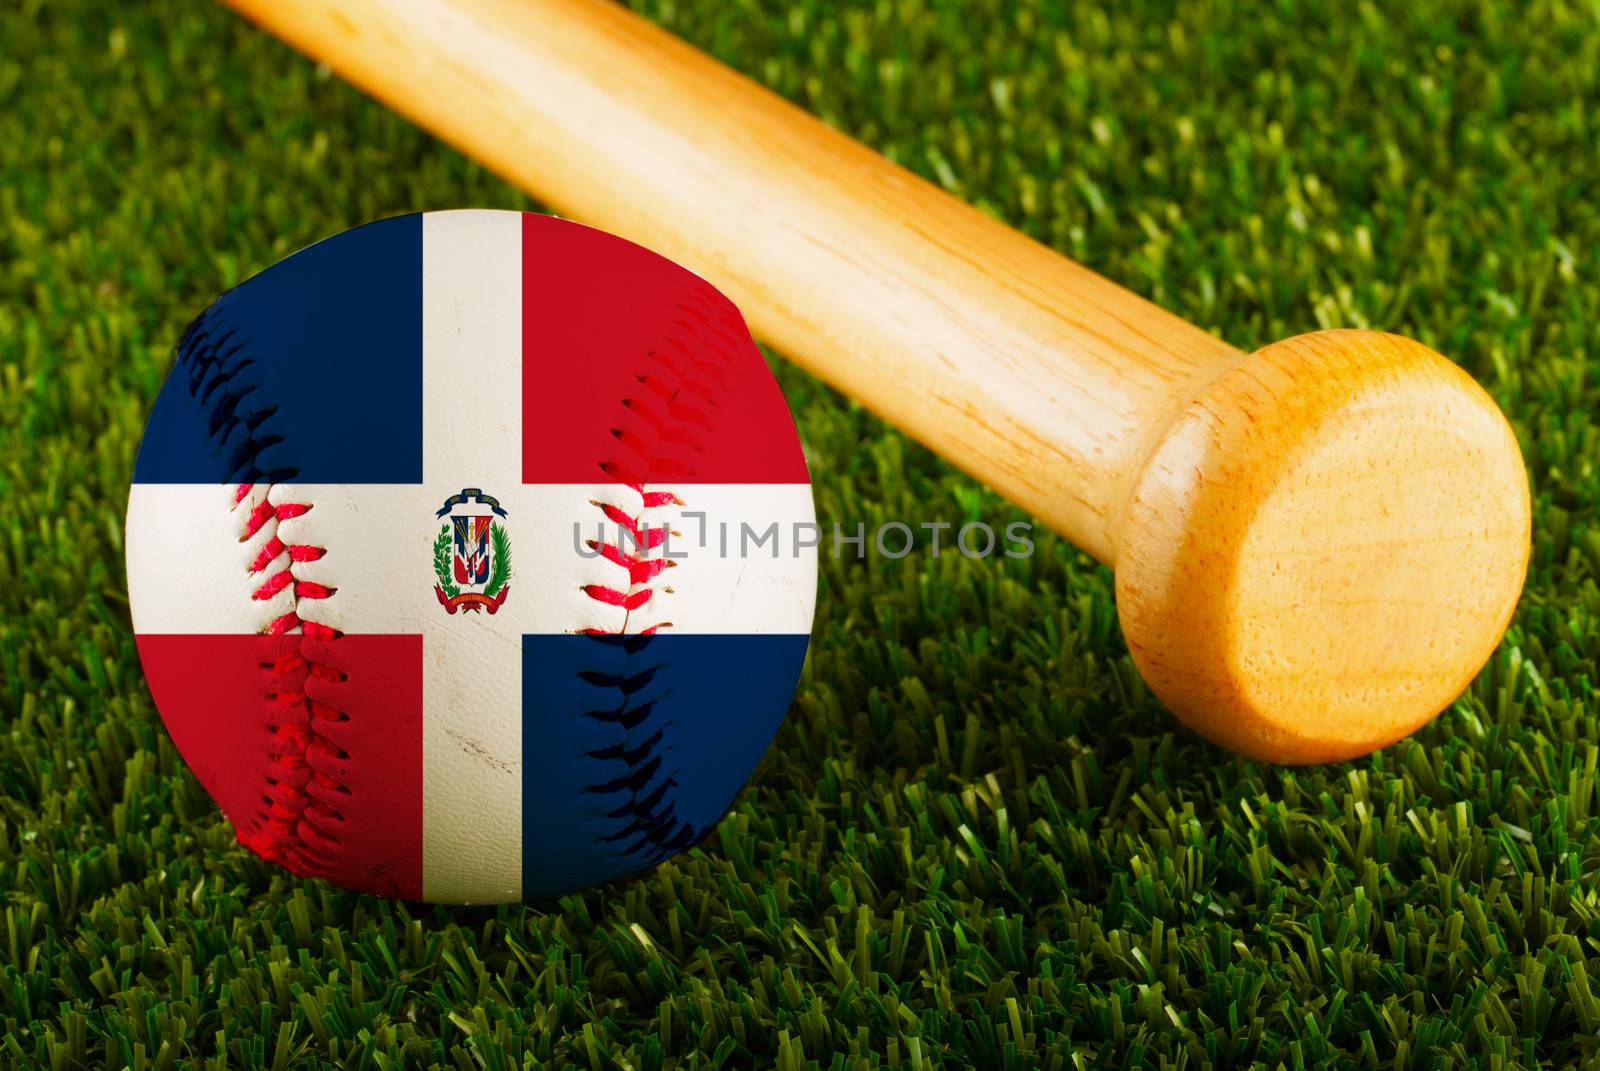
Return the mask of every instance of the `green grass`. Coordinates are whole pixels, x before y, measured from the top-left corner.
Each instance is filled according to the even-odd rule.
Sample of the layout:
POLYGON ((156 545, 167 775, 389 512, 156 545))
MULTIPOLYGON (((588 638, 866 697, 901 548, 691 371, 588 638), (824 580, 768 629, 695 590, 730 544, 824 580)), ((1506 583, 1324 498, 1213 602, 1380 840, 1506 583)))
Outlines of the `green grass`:
MULTIPOLYGON (((646 0, 652 17, 962 196, 1246 348, 1315 326, 1374 325, 1408 332, 1461 360, 1513 419, 1535 482, 1535 546, 1528 589, 1507 638, 1468 693, 1416 737, 1347 765, 1284 770, 1230 757, 1180 729, 1142 687, 1121 644, 1108 573, 1052 538, 1028 561, 827 561, 813 650, 792 715, 744 798, 703 848, 634 882, 529 907, 455 911, 381 901, 286 877, 241 850, 166 738, 136 665, 123 586, 121 518, 137 439, 183 323, 221 290, 310 241, 378 216, 425 208, 527 205, 519 194, 223 11, 202 3, 9 0, 0 9, 0 540, 0 1063, 40 1067, 735 1068, 1600 1067, 1600 799, 1597 795, 1600 633, 1600 6, 1587 2, 1308 3, 1044 5, 995 0, 886 0, 845 13, 826 0, 646 0)), ((1010 521, 1014 511, 820 385, 779 363, 813 463, 821 517, 849 524, 909 516, 1010 521)))

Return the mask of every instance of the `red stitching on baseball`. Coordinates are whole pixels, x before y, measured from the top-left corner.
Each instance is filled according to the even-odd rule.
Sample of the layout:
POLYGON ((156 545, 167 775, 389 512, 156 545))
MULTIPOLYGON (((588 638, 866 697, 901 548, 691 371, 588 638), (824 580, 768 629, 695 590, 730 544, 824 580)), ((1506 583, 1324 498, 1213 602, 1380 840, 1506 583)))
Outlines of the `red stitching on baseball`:
MULTIPOLYGON (((677 562, 647 556, 667 540, 667 528, 645 523, 644 511, 684 502, 669 490, 646 489, 649 485, 694 476, 694 465, 686 458, 705 452, 700 433, 714 429, 710 409, 716 409, 718 392, 728 390, 727 373, 735 361, 730 343, 713 332, 730 330, 722 303, 698 290, 677 304, 681 316, 673 321, 674 333, 645 355, 669 373, 647 372, 634 376, 643 391, 622 398, 620 403, 645 429, 613 428, 610 435, 628 452, 624 458, 605 460, 598 466, 607 477, 637 493, 641 501, 637 512, 631 513, 615 504, 592 502, 619 531, 616 541, 589 540, 588 546, 606 560, 628 571, 627 588, 602 584, 586 584, 581 589, 589 598, 627 611, 620 629, 582 629, 586 635, 642 635, 627 631, 631 612, 649 603, 655 594, 650 582, 677 562), (691 349, 679 334, 693 335, 702 345, 691 349)), ((671 624, 664 622, 645 630, 652 633, 671 624)))
POLYGON ((631 593, 597 584, 583 585, 582 590, 591 598, 610 605, 619 606, 630 611, 647 603, 654 594, 653 588, 647 587, 631 593))
MULTIPOLYGON (((266 776, 258 827, 252 832, 239 831, 240 840, 264 858, 280 863, 298 874, 313 875, 326 870, 340 845, 338 827, 345 821, 337 803, 351 792, 334 774, 349 757, 318 726, 347 721, 349 714, 307 694, 306 685, 312 679, 337 684, 348 679, 337 667, 316 660, 314 645, 340 639, 340 630, 301 617, 301 602, 328 599, 337 589, 293 576, 295 564, 319 561, 326 553, 326 547, 284 542, 276 526, 283 521, 302 516, 312 509, 311 503, 273 503, 268 500, 274 485, 268 485, 262 500, 246 517, 242 542, 273 526, 268 538, 247 569, 252 574, 262 574, 285 555, 289 563, 263 581, 252 594, 253 600, 268 600, 289 587, 295 600, 294 608, 272 620, 262 631, 272 637, 300 631, 302 642, 263 667, 268 676, 271 771, 266 776)), ((246 483, 236 488, 235 505, 244 502, 256 486, 246 483)))
POLYGON ((662 666, 644 651, 649 637, 672 626, 668 621, 630 632, 633 611, 653 602, 656 579, 678 562, 649 556, 668 539, 668 528, 647 523, 646 510, 685 503, 671 491, 646 488, 651 485, 694 476, 693 459, 704 451, 699 433, 711 431, 719 393, 729 389, 728 373, 735 365, 744 325, 725 298, 699 285, 679 303, 673 333, 645 356, 659 367, 634 377, 641 390, 620 402, 642 427, 611 429, 623 455, 599 463, 604 475, 637 494, 640 504, 636 513, 600 500, 591 502, 619 530, 615 541, 590 540, 588 546, 602 558, 627 572, 627 585, 585 584, 581 589, 590 599, 625 611, 619 629, 583 628, 576 631, 623 647, 625 668, 579 674, 590 685, 616 692, 612 705, 585 712, 587 716, 616 727, 621 739, 588 753, 593 758, 622 763, 626 772, 586 787, 584 792, 623 800, 603 816, 621 826, 598 838, 618 853, 651 864, 693 844, 703 834, 675 812, 676 771, 665 767, 671 749, 661 750, 666 730, 659 727, 648 739, 630 744, 628 735, 649 720, 657 700, 640 694, 662 666), (683 338, 693 338, 696 348, 686 345, 683 338))

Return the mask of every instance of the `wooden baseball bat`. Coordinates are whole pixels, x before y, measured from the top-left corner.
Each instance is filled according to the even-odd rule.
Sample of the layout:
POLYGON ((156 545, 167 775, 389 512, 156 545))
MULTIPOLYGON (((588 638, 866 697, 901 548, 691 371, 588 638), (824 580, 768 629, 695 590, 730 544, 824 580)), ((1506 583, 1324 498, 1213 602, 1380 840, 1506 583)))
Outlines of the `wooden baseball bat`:
POLYGON ((1416 342, 1369 331, 1321 331, 1246 354, 966 205, 623 8, 595 0, 226 0, 236 9, 562 212, 627 237, 695 269, 738 303, 756 335, 1032 513, 1115 570, 1119 614, 1135 664, 1170 709, 1205 736, 1254 757, 1301 763, 1356 756, 1410 733, 1459 695, 1495 647, 1517 602, 1530 548, 1530 497, 1517 441, 1493 401, 1458 367, 1416 342))

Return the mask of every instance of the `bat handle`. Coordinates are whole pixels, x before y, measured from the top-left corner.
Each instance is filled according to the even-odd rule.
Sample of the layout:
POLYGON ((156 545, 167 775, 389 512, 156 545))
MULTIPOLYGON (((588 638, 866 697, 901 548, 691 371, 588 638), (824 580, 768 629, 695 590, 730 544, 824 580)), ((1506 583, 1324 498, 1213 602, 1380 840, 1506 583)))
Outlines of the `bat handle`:
POLYGON ((1184 720, 1212 738, 1259 757, 1303 762, 1358 754, 1410 732, 1450 701, 1489 656, 1511 614, 1527 563, 1530 521, 1526 477, 1514 437, 1490 399, 1450 362, 1412 341, 1367 332, 1333 332, 1292 339, 1248 355, 950 196, 617 5, 583 0, 230 0, 226 1, 559 210, 639 242, 700 272, 737 302, 758 335, 1117 569, 1118 604, 1134 659, 1158 695, 1184 720))
POLYGON ((553 209, 645 245, 701 274, 736 302, 757 337, 983 481, 1104 562, 1112 559, 1118 517, 1136 466, 1180 399, 1243 354, 1229 344, 1031 239, 890 161, 616 3, 578 0, 226 0, 234 7, 533 194, 553 209))
POLYGON ((1372 331, 1326 331, 1271 344, 1223 372, 1191 398, 1156 442, 1134 483, 1122 521, 1115 564, 1117 603, 1125 637, 1142 676, 1175 714, 1206 736, 1248 755, 1277 761, 1316 762, 1351 758, 1408 735, 1455 699, 1493 652, 1517 603, 1529 559, 1531 514, 1526 473, 1514 434, 1492 399, 1458 367, 1418 342, 1372 331))

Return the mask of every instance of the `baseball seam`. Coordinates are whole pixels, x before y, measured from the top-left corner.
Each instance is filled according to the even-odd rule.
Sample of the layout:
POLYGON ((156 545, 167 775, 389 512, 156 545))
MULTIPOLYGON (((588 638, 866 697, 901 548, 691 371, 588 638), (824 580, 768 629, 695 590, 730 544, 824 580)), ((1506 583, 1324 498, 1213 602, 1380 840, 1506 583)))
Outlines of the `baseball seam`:
MULTIPOLYGON (((260 854, 300 873, 325 873, 341 845, 338 828, 345 821, 338 802, 351 794, 349 788, 332 773, 351 757, 319 729, 321 725, 349 721, 349 713, 309 696, 306 688, 313 679, 339 684, 348 680, 347 674, 315 657, 314 644, 338 640, 342 632, 302 616, 302 602, 328 599, 337 589, 295 577, 295 563, 317 561, 326 554, 326 548, 303 544, 285 544, 278 533, 281 522, 302 516, 314 507, 309 502, 272 503, 273 484, 247 518, 241 542, 266 531, 270 535, 248 568, 253 575, 268 574, 251 596, 265 602, 287 589, 294 605, 263 628, 264 635, 278 636, 299 629, 302 641, 273 661, 259 664, 269 677, 271 773, 266 774, 258 829, 241 839, 260 854)), ((237 501, 244 501, 253 492, 250 485, 239 486, 237 501)))
POLYGON ((615 541, 589 540, 589 548, 626 574, 626 585, 586 584, 581 589, 591 599, 623 609, 623 622, 616 631, 588 627, 579 632, 597 641, 621 647, 621 670, 587 670, 577 676, 606 695, 608 705, 583 714, 620 730, 619 741, 588 753, 589 758, 623 764, 622 775, 587 785, 583 793, 623 799, 604 816, 622 827, 597 839, 646 866, 676 853, 697 841, 702 833, 677 815, 673 796, 679 771, 668 766, 672 746, 664 742, 669 723, 654 725, 655 706, 664 693, 649 694, 649 686, 667 665, 648 657, 652 639, 673 624, 663 620, 630 632, 635 614, 658 601, 657 580, 679 562, 654 555, 668 540, 668 522, 652 523, 652 512, 684 506, 678 494, 655 485, 695 476, 694 455, 704 450, 699 437, 713 429, 712 414, 726 390, 736 347, 725 302, 703 285, 695 287, 677 303, 672 329, 646 356, 652 367, 634 377, 640 387, 619 403, 646 429, 611 428, 611 434, 623 451, 598 466, 607 477, 638 495, 639 506, 633 514, 611 503, 591 502, 619 532, 615 541), (698 352, 687 340, 701 342, 698 352))
POLYGON ((260 579, 250 599, 269 604, 287 596, 290 608, 267 621, 259 631, 265 636, 285 636, 298 630, 300 641, 271 661, 258 663, 266 675, 269 710, 269 768, 253 826, 235 820, 237 838, 259 855, 304 875, 326 872, 341 844, 337 829, 345 820, 337 805, 351 791, 334 773, 351 757, 317 727, 350 719, 348 713, 306 694, 310 680, 343 684, 349 677, 341 670, 318 659, 315 645, 340 639, 341 631, 303 616, 303 603, 330 598, 337 589, 295 576, 295 564, 320 560, 327 552, 326 547, 283 542, 279 525, 312 510, 312 502, 272 502, 282 482, 298 476, 297 468, 261 469, 261 453, 285 440, 272 429, 278 406, 262 396, 262 384, 249 375, 256 362, 249 354, 250 339, 222 324, 214 306, 190 324, 178 346, 178 363, 185 368, 189 393, 207 416, 207 436, 213 452, 227 466, 224 483, 236 483, 233 510, 247 507, 239 542, 258 540, 262 545, 245 570, 260 579))

